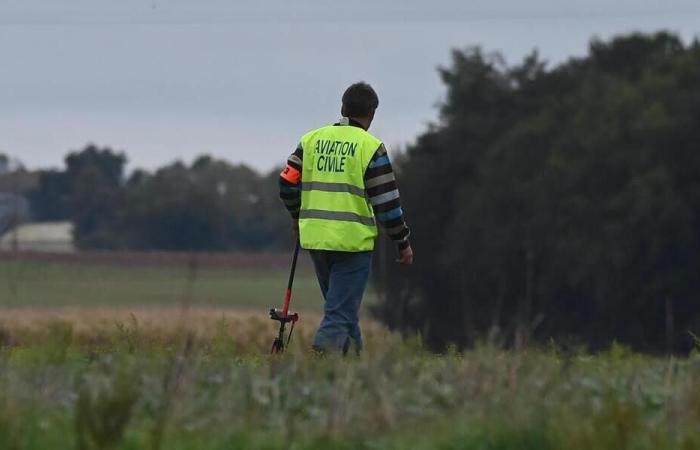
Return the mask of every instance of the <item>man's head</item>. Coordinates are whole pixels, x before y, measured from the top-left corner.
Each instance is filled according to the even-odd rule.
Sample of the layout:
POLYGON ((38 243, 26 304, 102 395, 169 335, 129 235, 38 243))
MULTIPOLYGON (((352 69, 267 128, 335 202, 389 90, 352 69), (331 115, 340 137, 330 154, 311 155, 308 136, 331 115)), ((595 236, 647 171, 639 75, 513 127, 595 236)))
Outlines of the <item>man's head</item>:
POLYGON ((353 84, 347 88, 342 97, 342 105, 341 112, 342 116, 354 119, 359 122, 367 129, 368 129, 374 117, 375 110, 378 106, 378 96, 372 87, 368 84, 364 82, 359 82, 353 84))

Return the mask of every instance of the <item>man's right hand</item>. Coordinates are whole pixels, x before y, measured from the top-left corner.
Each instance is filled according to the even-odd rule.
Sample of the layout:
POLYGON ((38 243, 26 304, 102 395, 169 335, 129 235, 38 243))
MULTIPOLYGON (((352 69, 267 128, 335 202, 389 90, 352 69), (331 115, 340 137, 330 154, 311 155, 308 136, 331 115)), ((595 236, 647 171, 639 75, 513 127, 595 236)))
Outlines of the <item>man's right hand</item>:
POLYGON ((404 249, 400 251, 400 256, 398 260, 396 261, 403 265, 411 265, 413 262, 413 252, 411 247, 410 245, 404 249))

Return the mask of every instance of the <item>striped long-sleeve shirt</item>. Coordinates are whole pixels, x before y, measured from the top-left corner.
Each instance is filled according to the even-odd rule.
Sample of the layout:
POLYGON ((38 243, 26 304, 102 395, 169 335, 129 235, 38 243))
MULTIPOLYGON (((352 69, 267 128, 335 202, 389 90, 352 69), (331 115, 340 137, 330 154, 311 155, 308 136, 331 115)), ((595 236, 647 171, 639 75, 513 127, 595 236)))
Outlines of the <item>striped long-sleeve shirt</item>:
MULTIPOLYGON (((405 221, 401 205, 399 192, 390 160, 383 143, 375 152, 364 175, 364 179, 366 195, 372 207, 376 218, 379 223, 386 231, 389 236, 398 246, 402 250, 409 246, 409 239, 410 231, 405 221)), ((279 183, 280 187, 280 197, 293 218, 298 220, 301 203, 301 179, 295 183, 289 181, 284 177, 280 177, 279 183)), ((286 170, 294 170, 302 173, 303 150, 300 144, 294 152, 288 157, 286 170)), ((351 120, 351 125, 355 125, 351 120)))

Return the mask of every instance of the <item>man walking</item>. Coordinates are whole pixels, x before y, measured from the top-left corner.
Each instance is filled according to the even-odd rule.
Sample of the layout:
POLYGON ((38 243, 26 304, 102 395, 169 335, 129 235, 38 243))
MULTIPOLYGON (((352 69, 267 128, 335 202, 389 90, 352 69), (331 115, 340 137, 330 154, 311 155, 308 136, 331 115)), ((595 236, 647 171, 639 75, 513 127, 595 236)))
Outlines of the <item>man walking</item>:
POLYGON ((361 302, 368 280, 375 239, 378 234, 376 222, 381 224, 398 247, 400 256, 398 262, 407 265, 413 264, 413 253, 408 239, 410 232, 404 220, 397 187, 389 157, 382 142, 367 131, 372 123, 378 103, 377 94, 370 85, 360 82, 350 86, 342 96, 341 120, 337 123, 319 128, 305 134, 280 175, 280 196, 291 215, 302 248, 309 250, 324 299, 324 316, 312 343, 316 350, 348 352, 352 341, 358 354, 362 347, 362 341, 358 315, 361 302))

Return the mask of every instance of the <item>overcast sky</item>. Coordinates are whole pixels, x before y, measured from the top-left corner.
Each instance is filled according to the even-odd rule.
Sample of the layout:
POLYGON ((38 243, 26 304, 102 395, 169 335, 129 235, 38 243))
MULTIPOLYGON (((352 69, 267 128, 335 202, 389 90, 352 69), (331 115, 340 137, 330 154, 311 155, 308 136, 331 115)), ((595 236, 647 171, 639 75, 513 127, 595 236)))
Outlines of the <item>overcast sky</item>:
POLYGON ((357 0, 339 3, 326 0, 264 1, 196 0, 0 0, 0 151, 13 155, 32 168, 61 166, 65 154, 90 142, 127 152, 131 167, 154 168, 178 159, 189 161, 197 154, 205 153, 266 170, 282 163, 304 131, 334 121, 339 115, 339 96, 349 83, 363 79, 374 85, 380 95, 380 107, 372 131, 393 147, 412 141, 436 115, 435 105, 444 93, 435 68, 448 63, 451 48, 477 45, 502 52, 511 64, 536 48, 551 65, 585 53, 591 37, 607 38, 622 32, 669 29, 688 41, 700 33, 700 0, 647 1, 643 0, 531 0, 421 1, 357 0))

